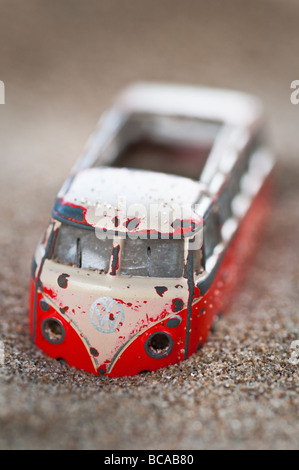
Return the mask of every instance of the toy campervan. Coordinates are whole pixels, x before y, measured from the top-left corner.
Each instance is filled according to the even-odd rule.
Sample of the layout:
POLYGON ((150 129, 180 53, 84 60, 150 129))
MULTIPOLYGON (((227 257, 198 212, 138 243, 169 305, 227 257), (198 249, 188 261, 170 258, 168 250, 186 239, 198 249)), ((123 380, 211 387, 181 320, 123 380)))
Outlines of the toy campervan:
POLYGON ((263 142, 263 110, 258 100, 243 93, 215 89, 163 84, 137 83, 127 88, 100 120, 96 130, 59 193, 53 207, 51 221, 35 252, 32 269, 30 304, 30 329, 34 343, 52 358, 63 359, 70 365, 93 374, 103 374, 112 377, 134 375, 144 371, 152 371, 184 360, 199 350, 205 343, 216 316, 226 311, 243 274, 248 270, 248 264, 262 228, 265 224, 269 205, 274 162, 271 153, 263 142))

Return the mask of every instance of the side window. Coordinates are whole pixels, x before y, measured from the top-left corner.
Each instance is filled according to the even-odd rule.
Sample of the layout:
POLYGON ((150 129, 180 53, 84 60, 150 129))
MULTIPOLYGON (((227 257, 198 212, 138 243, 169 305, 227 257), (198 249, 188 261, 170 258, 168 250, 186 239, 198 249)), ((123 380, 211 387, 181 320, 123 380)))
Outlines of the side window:
MULTIPOLYGON (((203 258, 202 237, 202 232, 200 232, 196 234, 194 238, 190 240, 189 244, 189 248, 192 252, 193 258, 193 269, 195 276, 198 276, 203 270, 203 258)), ((187 277, 187 273, 185 271, 185 277, 187 277)))
POLYGON ((193 251, 193 267, 194 273, 196 276, 201 273, 202 269, 203 269, 202 262, 202 249, 198 249, 193 251))
POLYGON ((232 216, 232 209, 231 205, 232 201, 237 194, 241 191, 241 181, 243 176, 248 172, 250 159, 252 155, 257 149, 261 142, 261 138, 258 134, 249 144, 244 153, 239 159, 232 171, 231 175, 225 186, 222 190, 219 196, 218 202, 219 210, 219 217, 221 225, 228 219, 232 216))
POLYGON ((211 256, 217 244, 221 243, 220 225, 219 221, 218 214, 216 210, 212 210, 209 214, 204 223, 203 236, 204 260, 205 261, 210 256, 211 256))
POLYGON ((232 193, 230 185, 229 187, 230 182, 228 182, 221 192, 219 196, 218 202, 219 212, 219 217, 221 225, 223 225, 225 221, 231 217, 232 215, 231 200, 232 202, 232 193))
POLYGON ((229 179, 222 190, 219 196, 218 202, 219 210, 219 217, 221 225, 228 219, 232 216, 232 208, 231 203, 235 196, 240 193, 241 189, 241 180, 244 175, 248 170, 248 155, 243 155, 237 163, 233 170, 229 179))

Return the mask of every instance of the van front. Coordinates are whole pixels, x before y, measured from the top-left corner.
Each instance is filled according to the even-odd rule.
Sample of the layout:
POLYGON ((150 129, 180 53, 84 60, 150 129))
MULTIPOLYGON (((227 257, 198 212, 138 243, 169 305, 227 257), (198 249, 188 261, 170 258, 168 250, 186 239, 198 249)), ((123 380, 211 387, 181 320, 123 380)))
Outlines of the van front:
POLYGON ((135 186, 134 200, 128 189, 134 187, 134 174, 139 183, 139 197, 138 211, 123 210, 111 195, 107 204, 108 187, 112 180, 116 183, 115 174, 127 175, 123 170, 102 168, 83 171, 70 181, 59 195, 53 209, 53 218, 44 239, 37 248, 33 269, 31 296, 31 330, 35 343, 51 357, 65 359, 68 364, 92 373, 107 374, 111 376, 132 375, 145 370, 154 370, 184 359, 188 354, 189 324, 194 291, 190 281, 189 269, 190 253, 190 241, 200 229, 202 220, 191 208, 191 201, 195 200, 199 191, 199 184, 184 178, 171 177, 156 173, 153 180, 146 172, 130 172, 129 185, 121 188, 116 184, 115 194, 126 194, 126 203, 137 200, 135 186), (174 209, 182 206, 183 197, 188 198, 187 210, 182 219, 174 209), (141 214, 143 206, 148 211, 154 208, 149 218, 141 214))
POLYGON ((153 370, 184 359, 186 343, 187 313, 190 290, 188 279, 188 268, 189 238, 157 239, 114 236, 105 238, 96 236, 96 231, 53 220, 48 231, 48 235, 38 248, 32 283, 31 318, 31 329, 35 343, 51 357, 65 359, 69 365, 94 373, 107 374, 111 376, 136 374, 144 370, 153 370))

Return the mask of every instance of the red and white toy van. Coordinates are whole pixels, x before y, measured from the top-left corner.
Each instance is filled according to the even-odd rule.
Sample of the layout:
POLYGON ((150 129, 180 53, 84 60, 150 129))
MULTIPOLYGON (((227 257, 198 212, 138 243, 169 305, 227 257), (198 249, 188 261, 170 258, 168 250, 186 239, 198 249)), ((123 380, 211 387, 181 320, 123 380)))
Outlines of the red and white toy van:
POLYGON ((30 328, 33 341, 50 357, 63 359, 70 365, 94 374, 103 374, 113 377, 138 374, 143 371, 152 371, 186 359, 204 344, 216 316, 226 310, 243 274, 248 271, 248 265, 262 228, 265 224, 269 205, 274 160, 263 140, 263 111, 258 99, 238 92, 174 85, 139 83, 126 89, 101 119, 84 152, 60 191, 54 204, 50 223, 35 252, 32 270, 30 304, 30 328))

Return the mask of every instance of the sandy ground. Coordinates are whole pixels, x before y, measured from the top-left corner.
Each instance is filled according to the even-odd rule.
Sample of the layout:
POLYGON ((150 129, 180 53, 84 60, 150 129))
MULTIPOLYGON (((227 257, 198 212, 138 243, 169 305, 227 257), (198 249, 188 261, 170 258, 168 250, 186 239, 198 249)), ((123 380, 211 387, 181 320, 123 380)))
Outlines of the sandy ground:
POLYGON ((5 364, 0 367, 0 449, 192 449, 298 449, 299 439, 298 404, 298 366, 291 343, 298 339, 299 269, 298 245, 299 235, 299 178, 298 139, 299 107, 290 103, 290 82, 299 78, 298 61, 298 38, 299 6, 297 0, 211 1, 143 0, 120 1, 36 0, 0 0, 0 80, 5 82, 6 104, 0 106, 0 221, 0 338, 5 348, 5 364), (28 288, 31 259, 36 244, 47 223, 54 198, 99 117, 119 90, 132 81, 145 79, 233 88, 255 93, 264 100, 268 117, 270 142, 278 157, 276 198, 266 235, 244 285, 229 313, 217 323, 216 329, 203 349, 184 363, 138 377, 115 379, 94 377, 51 360, 33 346, 28 335, 27 310, 28 288))

